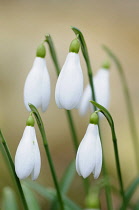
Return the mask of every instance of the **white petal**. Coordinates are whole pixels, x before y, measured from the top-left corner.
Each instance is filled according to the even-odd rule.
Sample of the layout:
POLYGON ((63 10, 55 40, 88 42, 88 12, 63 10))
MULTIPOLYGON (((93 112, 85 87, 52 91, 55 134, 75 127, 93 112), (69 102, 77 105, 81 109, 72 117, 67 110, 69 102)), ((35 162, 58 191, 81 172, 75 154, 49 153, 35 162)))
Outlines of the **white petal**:
POLYGON ((84 115, 87 111, 89 107, 90 102, 88 102, 92 99, 92 95, 90 85, 87 85, 87 86, 84 91, 83 94, 79 108, 79 111, 80 115, 84 115))
POLYGON ((41 163, 40 151, 39 148, 38 143, 36 138, 35 129, 34 130, 34 134, 33 149, 34 162, 34 166, 33 170, 31 174, 32 178, 32 180, 36 180, 38 177, 40 173, 41 163))
POLYGON ((34 61, 33 67, 29 73, 25 82, 24 91, 24 102, 26 107, 30 112, 30 109, 28 105, 28 103, 31 103, 38 108, 41 104, 41 91, 42 77, 42 73, 44 65, 44 59, 37 57, 36 57, 34 61))
POLYGON ((96 163, 95 161, 95 167, 93 172, 95 180, 96 179, 99 177, 101 171, 102 165, 102 148, 100 139, 99 134, 100 133, 98 133, 96 141, 96 148, 95 159, 96 163))
POLYGON ((59 108, 65 108, 63 107, 62 106, 60 102, 60 86, 63 79, 64 73, 62 73, 66 70, 64 70, 67 64, 69 55, 69 53, 64 64, 61 70, 57 80, 55 91, 55 100, 58 107, 59 108))
POLYGON ((110 74, 109 70, 105 69, 100 69, 97 74, 94 78, 94 84, 96 99, 97 102, 106 108, 108 108, 110 95, 109 79, 109 72, 110 74))
POLYGON ((77 172, 85 178, 90 175, 93 171, 95 166, 95 156, 96 140, 97 134, 96 125, 89 124, 85 135, 79 146, 78 150, 78 154, 76 164, 77 172))
POLYGON ((63 108, 61 104, 60 103, 59 92, 60 94, 60 84, 63 76, 62 69, 61 71, 58 78, 56 85, 55 92, 55 100, 58 107, 59 108, 63 108))
POLYGON ((68 110, 72 109, 78 106, 79 103, 82 95, 83 89, 83 79, 82 68, 81 70, 79 55, 75 53, 69 53, 67 57, 64 65, 60 73, 60 75, 57 82, 55 94, 56 104, 57 102, 58 107, 67 109, 68 110))
POLYGON ((42 77, 41 92, 42 102, 41 100, 42 111, 45 112, 49 104, 50 100, 50 79, 46 65, 45 65, 43 69, 42 77))
POLYGON ((75 162, 76 166, 76 170, 79 176, 81 176, 81 174, 79 164, 79 159, 80 147, 81 149, 80 145, 79 145, 76 156, 76 164, 75 162))
MULTIPOLYGON (((109 70, 101 68, 94 77, 93 79, 94 85, 94 87, 96 99, 97 102, 106 108, 108 108, 110 98, 109 75, 109 70)), ((87 111, 89 106, 91 110, 92 113, 94 110, 92 104, 88 101, 91 100, 92 100, 92 95, 90 85, 87 85, 87 86, 84 91, 83 96, 81 100, 80 107, 79 106, 79 111, 80 115, 84 115, 87 111)), ((102 114, 100 113, 98 114, 102 116, 102 114)))
POLYGON ((30 175, 33 169, 34 165, 33 147, 32 140, 34 137, 34 132, 33 130, 34 128, 30 126, 26 126, 26 127, 23 134, 22 138, 18 146, 15 157, 15 170, 17 175, 20 179, 24 179, 30 175))
POLYGON ((50 97, 50 80, 49 75, 47 70, 45 58, 36 57, 32 68, 27 77, 24 88, 24 102, 26 107, 29 112, 30 110, 28 103, 30 103, 32 104, 37 108, 41 107, 43 112, 44 111, 47 109, 49 103, 50 97))

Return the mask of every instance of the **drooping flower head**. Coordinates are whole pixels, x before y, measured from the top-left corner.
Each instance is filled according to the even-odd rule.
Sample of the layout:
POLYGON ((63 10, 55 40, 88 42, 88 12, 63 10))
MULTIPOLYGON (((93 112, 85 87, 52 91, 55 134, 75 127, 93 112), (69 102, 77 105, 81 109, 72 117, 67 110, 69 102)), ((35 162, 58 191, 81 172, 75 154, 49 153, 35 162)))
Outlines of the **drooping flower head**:
POLYGON ((47 69, 45 57, 46 53, 45 46, 42 44, 37 48, 36 57, 34 61, 33 66, 26 79, 24 89, 24 103, 28 111, 30 111, 30 109, 28 105, 28 103, 30 103, 32 104, 37 108, 41 107, 42 111, 45 112, 49 104, 50 98, 50 81, 49 74, 47 69))
POLYGON ((102 163, 102 151, 100 138, 98 128, 98 116, 96 112, 94 112, 91 116, 90 120, 90 124, 89 124, 86 132, 84 137, 81 142, 78 149, 76 157, 76 169, 79 176, 83 176, 84 178, 88 177, 92 172, 93 174, 95 179, 98 178, 99 175, 101 171, 102 163))
MULTIPOLYGON (((96 102, 97 102, 103 106, 107 108, 108 108, 110 99, 110 87, 109 78, 110 72, 109 70, 110 66, 109 62, 104 62, 102 66, 102 67, 93 78, 94 88, 95 92, 96 102)), ((90 100, 94 100, 92 98, 92 94, 90 84, 88 84, 85 89, 83 94, 79 108, 79 111, 80 115, 84 115, 90 107, 92 112, 94 111, 93 108, 92 104, 89 103, 90 100)))
POLYGON ((70 46, 68 55, 64 64, 61 71, 57 81, 55 93, 55 97, 56 103, 59 108, 64 108, 68 110, 70 110, 74 108, 78 108, 82 96, 83 90, 83 77, 82 70, 80 64, 80 60, 78 52, 79 52, 80 44, 79 40, 77 38, 72 41, 70 46))
POLYGON ((27 121, 25 129, 22 137, 17 149, 15 157, 15 170, 17 175, 19 179, 24 179, 31 175, 33 181, 34 180, 38 178, 40 172, 41 162, 40 153, 37 140, 35 131, 34 124, 35 123, 33 117, 30 115, 27 121))

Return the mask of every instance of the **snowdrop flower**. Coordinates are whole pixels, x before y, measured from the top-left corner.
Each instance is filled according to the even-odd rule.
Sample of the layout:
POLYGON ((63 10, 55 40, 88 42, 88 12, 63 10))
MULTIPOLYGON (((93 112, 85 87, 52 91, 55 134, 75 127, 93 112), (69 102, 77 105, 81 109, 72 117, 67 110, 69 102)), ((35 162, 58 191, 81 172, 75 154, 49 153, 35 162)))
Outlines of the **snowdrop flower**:
POLYGON ((15 169, 16 173, 19 178, 20 179, 24 179, 31 175, 33 181, 34 180, 38 178, 40 172, 41 162, 40 153, 37 141, 36 136, 34 125, 34 120, 32 116, 30 116, 27 121, 26 125, 27 125, 25 129, 21 140, 18 146, 15 157, 15 169))
POLYGON ((96 112, 94 112, 91 116, 90 120, 90 124, 88 126, 86 133, 79 146, 76 157, 76 169, 78 174, 84 178, 88 177, 92 172, 93 174, 95 179, 97 179, 101 171, 102 163, 102 149, 99 135, 98 126, 98 116, 96 112))
POLYGON ((30 111, 30 109, 28 105, 28 103, 30 103, 32 104, 37 108, 41 107, 42 111, 45 112, 49 104, 50 98, 50 80, 46 64, 45 58, 46 52, 45 48, 43 44, 41 44, 38 48, 37 50, 36 57, 34 61, 33 66, 26 79, 24 89, 24 103, 28 111, 30 111))
POLYGON ((82 70, 80 64, 80 60, 78 52, 79 52, 80 44, 77 38, 72 41, 70 46, 68 55, 61 71, 57 81, 55 93, 55 97, 56 103, 59 108, 64 108, 68 110, 70 110, 74 108, 78 108, 81 98, 83 91, 83 77, 82 70))
MULTIPOLYGON (((97 102, 103 106, 107 108, 108 108, 110 96, 109 76, 110 72, 109 73, 110 64, 105 62, 102 67, 97 73, 94 77, 93 79, 95 94, 96 98, 96 102, 97 102)), ((93 107, 92 104, 89 103, 90 100, 92 100, 92 94, 90 84, 88 84, 84 91, 79 108, 79 111, 80 115, 85 115, 85 114, 90 106, 91 110, 92 111, 93 111, 93 107)))

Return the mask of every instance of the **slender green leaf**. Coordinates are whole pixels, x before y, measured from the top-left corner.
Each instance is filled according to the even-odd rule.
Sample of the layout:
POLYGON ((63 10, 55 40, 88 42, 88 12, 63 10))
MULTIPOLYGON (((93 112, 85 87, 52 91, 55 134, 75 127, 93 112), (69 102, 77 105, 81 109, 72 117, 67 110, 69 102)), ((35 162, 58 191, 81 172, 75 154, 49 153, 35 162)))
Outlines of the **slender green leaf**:
POLYGON ((2 210, 18 210, 18 208, 15 194, 13 190, 9 187, 5 187, 3 191, 2 202, 2 210))
POLYGON ((75 175, 76 170, 75 169, 75 161, 72 161, 67 168, 60 182, 60 188, 62 193, 65 194, 66 194, 69 188, 70 187, 75 175))
POLYGON ((138 202, 134 205, 133 210, 139 210, 139 199, 138 202))
POLYGON ((25 183, 22 183, 22 186, 25 196, 29 209, 30 210, 41 210, 41 209, 38 203, 37 199, 36 199, 34 194, 30 189, 25 183))
POLYGON ((124 71, 124 70, 121 64, 119 59, 118 58, 107 46, 103 45, 103 48, 105 51, 110 57, 114 62, 116 66, 120 76, 122 86, 125 99, 127 108, 127 115, 129 119, 128 121, 130 126, 130 129, 132 137, 132 142, 134 149, 135 152, 134 153, 136 159, 136 163, 138 171, 139 173, 139 154, 138 150, 139 146, 139 138, 137 130, 138 129, 137 126, 135 119, 134 110, 132 102, 132 100, 128 85, 124 71))
MULTIPOLYGON (((7 166, 10 172, 13 175, 13 173, 10 164, 9 164, 9 161, 2 143, 1 143, 1 136, 0 136, 0 151, 3 157, 4 161, 5 161, 6 165, 7 166)), ((0 131, 1 132, 1 131, 0 131)), ((1 135, 1 134, 0 135, 1 135)))
MULTIPOLYGON (((27 183, 29 186, 30 187, 42 196, 50 201, 54 201, 56 199, 57 195, 55 190, 51 188, 46 188, 43 186, 35 182, 28 181, 27 183)), ((81 210, 81 208, 67 197, 68 196, 62 195, 64 203, 67 209, 68 206, 71 209, 77 210, 81 210)))
POLYGON ((139 177, 137 177, 131 184, 126 191, 125 196, 126 196, 126 200, 129 201, 134 193, 139 184, 139 177))
MULTIPOLYGON (((129 203, 133 195, 139 184, 139 177, 137 177, 130 185, 127 189, 125 193, 126 206, 128 206, 129 203)), ((123 204, 122 203, 121 210, 123 208, 123 204)))
POLYGON ((40 184, 36 182, 31 182, 33 181, 28 180, 26 183, 27 186, 31 188, 39 194, 46 198, 50 201, 53 201, 54 200, 56 196, 56 191, 55 193, 54 189, 50 188, 46 188, 40 184))
MULTIPOLYGON (((68 166, 60 182, 60 189, 63 194, 66 194, 72 182, 75 175, 75 161, 72 161, 68 166)), ((57 210, 58 206, 57 199, 55 200, 54 200, 53 204, 52 202, 51 210, 57 210)))
POLYGON ((64 200, 64 201, 66 209, 69 208, 67 209, 71 209, 74 210, 72 209, 77 210, 82 210, 81 207, 80 207, 67 197, 64 195, 63 194, 64 200))

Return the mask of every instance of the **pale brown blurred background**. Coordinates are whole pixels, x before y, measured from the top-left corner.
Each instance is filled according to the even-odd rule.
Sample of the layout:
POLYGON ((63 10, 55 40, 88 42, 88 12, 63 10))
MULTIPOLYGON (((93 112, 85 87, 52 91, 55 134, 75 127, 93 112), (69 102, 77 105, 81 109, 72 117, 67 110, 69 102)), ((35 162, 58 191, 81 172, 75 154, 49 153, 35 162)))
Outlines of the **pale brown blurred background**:
MULTIPOLYGON (((139 113, 138 109, 139 103, 139 71, 139 0, 116 1, 78 0, 48 0, 15 1, 1 0, 0 3, 0 126, 6 139, 12 154, 13 158, 18 144, 22 135, 28 115, 23 103, 23 88, 26 77, 32 66, 35 55, 36 48, 44 39, 45 33, 50 33, 53 38, 61 67, 65 60, 71 40, 75 37, 69 26, 77 26, 83 33, 86 40, 94 73, 97 71, 101 64, 107 57, 100 45, 105 44, 115 52, 122 62, 130 89, 135 110, 136 122, 139 123, 138 117, 139 113)), ((51 79, 52 92, 50 105, 46 113, 41 114, 44 121, 48 139, 58 177, 60 178, 64 170, 74 155, 68 124, 64 110, 59 110, 56 106, 54 99, 54 94, 56 79, 56 73, 47 47, 47 64, 51 79)), ((127 186, 137 174, 130 135, 127 112, 120 82, 119 76, 114 65, 112 64, 110 80, 111 86, 111 98, 110 111, 114 119, 118 140, 124 185, 127 186)), ((110 131, 105 119, 102 124, 103 141, 105 156, 110 174, 114 183, 118 185, 116 170, 110 131)), ((42 159, 42 164, 41 173, 37 181, 47 186, 53 186, 52 181, 47 161, 43 147, 40 135, 37 128, 37 133, 42 159)), ((0 193, 4 186, 9 185, 13 187, 14 185, 1 154, 0 155, 0 193)), ((89 114, 85 117, 80 118, 76 109, 73 112, 79 139, 81 140, 86 130, 88 122, 89 114)), ((76 175, 76 181, 74 181, 69 193, 70 197, 77 201, 83 206, 83 197, 80 179, 76 175)), ((88 83, 85 64, 81 53, 80 52, 82 66, 86 85, 88 83)), ((40 199, 44 210, 46 209, 47 201, 40 199)), ((105 200, 103 205, 105 210, 105 200)))

